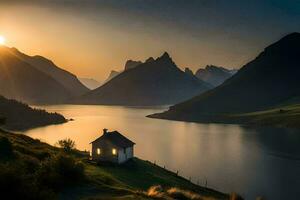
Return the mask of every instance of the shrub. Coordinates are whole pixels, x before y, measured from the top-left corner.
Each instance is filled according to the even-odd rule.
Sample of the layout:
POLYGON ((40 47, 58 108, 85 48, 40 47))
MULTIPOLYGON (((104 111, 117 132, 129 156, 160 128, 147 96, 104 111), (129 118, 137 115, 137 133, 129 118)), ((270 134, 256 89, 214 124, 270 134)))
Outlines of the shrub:
POLYGON ((241 196, 235 193, 232 193, 230 196, 230 200, 244 200, 241 196))
POLYGON ((10 158, 13 154, 13 148, 11 142, 5 137, 0 137, 0 159, 5 159, 10 158))
POLYGON ((18 163, 12 162, 12 163, 0 165, 0 191, 1 197, 5 197, 8 199, 26 199, 30 200, 41 199, 55 199, 55 194, 51 191, 47 189, 43 188, 36 184, 34 174, 28 174, 23 168, 24 164, 17 162, 18 163))
POLYGON ((42 185, 44 185, 56 191, 60 190, 63 186, 66 186, 74 184, 79 182, 83 180, 85 176, 84 175, 84 166, 81 162, 77 162, 73 157, 67 155, 61 154, 59 154, 51 157, 42 163, 40 170, 38 172, 38 183, 42 185))
POLYGON ((6 120, 6 118, 0 116, 0 125, 1 125, 5 124, 6 120))
POLYGON ((163 189, 160 185, 155 185, 157 186, 152 186, 148 189, 147 194, 147 196, 154 198, 162 198, 164 196, 163 189))
POLYGON ((65 152, 70 152, 75 149, 75 142, 69 138, 67 139, 59 140, 58 143, 59 147, 63 148, 65 152))
POLYGON ((175 199, 186 200, 202 200, 205 198, 203 198, 198 194, 194 193, 190 191, 184 190, 177 188, 169 188, 171 189, 167 190, 167 194, 171 197, 175 199))

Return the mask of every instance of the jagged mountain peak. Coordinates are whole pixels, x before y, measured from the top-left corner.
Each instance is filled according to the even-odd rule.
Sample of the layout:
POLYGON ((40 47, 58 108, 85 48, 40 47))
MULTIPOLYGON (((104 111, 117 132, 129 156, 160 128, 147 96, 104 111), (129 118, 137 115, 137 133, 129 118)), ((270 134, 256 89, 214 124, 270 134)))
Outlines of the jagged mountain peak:
POLYGON ((164 52, 163 55, 157 58, 156 61, 160 62, 162 65, 172 65, 176 66, 176 65, 173 61, 169 54, 166 52, 164 52))
POLYGON ((145 63, 152 62, 156 60, 152 57, 148 57, 150 58, 146 59, 145 63))
POLYGON ((127 60, 125 64, 125 68, 124 66, 125 71, 131 69, 132 69, 141 64, 143 63, 141 61, 127 60))

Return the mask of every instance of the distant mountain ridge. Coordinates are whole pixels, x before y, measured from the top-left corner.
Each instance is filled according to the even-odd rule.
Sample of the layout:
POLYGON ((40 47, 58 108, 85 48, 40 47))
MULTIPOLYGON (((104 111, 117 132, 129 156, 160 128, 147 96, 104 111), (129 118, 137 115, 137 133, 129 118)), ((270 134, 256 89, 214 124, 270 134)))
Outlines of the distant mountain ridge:
POLYGON ((132 69, 141 64, 143 63, 140 61, 138 61, 128 60, 125 64, 124 70, 126 71, 127 70, 132 69))
POLYGON ((111 70, 110 74, 109 75, 105 81, 103 82, 105 83, 109 81, 121 73, 123 72, 114 71, 116 70, 111 70))
POLYGON ((101 84, 101 83, 94 79, 90 78, 79 78, 80 82, 84 85, 91 90, 98 88, 101 84))
POLYGON ((147 61, 129 70, 126 70, 111 80, 100 87, 74 100, 75 103, 92 104, 126 105, 138 106, 153 105, 164 105, 182 101, 207 90, 210 89, 210 85, 195 78, 192 78, 178 68, 170 57, 168 53, 164 53, 163 55, 155 60, 152 58, 147 59, 147 61))
POLYGON ((262 110, 274 107, 299 98, 300 96, 300 47, 300 33, 293 33, 284 37, 277 42, 269 46, 252 61, 244 66, 233 76, 218 87, 195 97, 182 103, 172 106, 167 112, 152 115, 152 117, 189 121, 202 121, 208 118, 213 120, 217 117, 225 114, 250 112, 262 110))
POLYGON ((11 48, 11 51, 17 56, 21 59, 28 63, 42 72, 50 76, 56 80, 66 88, 72 95, 77 96, 81 95, 89 91, 89 89, 81 83, 77 77, 73 74, 65 70, 60 68, 57 66, 50 60, 44 57, 38 55, 34 56, 30 56, 25 54, 21 52, 17 49, 15 48, 11 48))
POLYGON ((214 86, 217 86, 221 84, 230 77, 238 71, 234 70, 230 70, 225 68, 212 65, 207 65, 204 69, 202 68, 198 69, 195 74, 195 76, 201 80, 202 80, 209 83, 214 86))

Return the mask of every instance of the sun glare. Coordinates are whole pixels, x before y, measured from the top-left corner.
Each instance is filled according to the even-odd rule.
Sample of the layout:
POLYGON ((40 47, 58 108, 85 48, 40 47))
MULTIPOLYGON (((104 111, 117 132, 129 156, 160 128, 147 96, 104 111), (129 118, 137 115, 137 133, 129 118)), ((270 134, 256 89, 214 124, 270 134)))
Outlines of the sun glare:
POLYGON ((0 45, 4 45, 6 40, 5 41, 5 37, 0 35, 0 45))

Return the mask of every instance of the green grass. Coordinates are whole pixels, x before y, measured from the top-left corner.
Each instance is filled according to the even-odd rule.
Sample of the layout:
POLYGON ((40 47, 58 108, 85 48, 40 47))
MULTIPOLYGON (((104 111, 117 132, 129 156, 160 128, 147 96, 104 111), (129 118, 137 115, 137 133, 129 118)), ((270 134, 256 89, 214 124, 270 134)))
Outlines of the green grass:
POLYGON ((265 126, 271 126, 287 128, 300 128, 300 104, 292 104, 294 105, 289 105, 278 107, 272 109, 254 112, 249 113, 245 113, 232 115, 228 115, 227 118, 231 120, 237 121, 248 125, 265 126))
POLYGON ((120 166, 106 166, 88 165, 86 169, 88 176, 93 178, 94 180, 98 180, 101 182, 107 182, 111 185, 118 187, 124 188, 135 191, 139 190, 143 191, 148 190, 151 186, 156 185, 160 185, 165 188, 175 187, 195 192, 205 196, 211 196, 222 199, 228 196, 216 191, 210 189, 201 187, 192 183, 186 179, 179 176, 172 172, 162 168, 147 161, 142 160, 135 158, 125 164, 120 166))
MULTIPOLYGON (((147 190, 154 185, 161 185, 166 195, 169 188, 176 188, 197 194, 206 199, 228 199, 228 195, 206 188, 196 185, 172 172, 164 169, 149 162, 135 158, 123 165, 99 165, 89 162, 86 152, 74 151, 68 155, 75 159, 75 162, 83 163, 85 179, 79 183, 74 181, 74 184, 64 185, 58 190, 54 190, 50 193, 54 198, 69 199, 103 199, 107 200, 112 199, 154 199, 149 197, 147 190)), ((17 165, 22 162, 27 171, 22 172, 22 176, 25 177, 22 181, 35 182, 37 173, 44 172, 40 169, 48 169, 44 167, 48 162, 47 166, 57 166, 57 162, 50 161, 49 165, 49 159, 55 155, 60 155, 63 150, 24 135, 12 133, 0 130, 0 137, 8 139, 12 145, 13 152, 14 156, 6 160, 0 160, 0 166, 4 167, 9 166, 14 167, 18 171, 17 165), (31 169, 31 164, 35 167, 31 169), (28 177, 26 173, 30 174, 28 177)), ((54 178, 49 180, 56 181, 55 177, 61 177, 57 172, 53 172, 54 178)), ((42 178, 47 178, 47 171, 42 178)), ((163 197, 159 199, 171 199, 163 197)), ((19 174, 12 174, 15 176, 19 176, 19 174)), ((68 169, 73 168, 69 166, 68 169)))

